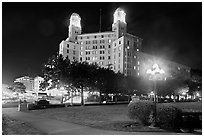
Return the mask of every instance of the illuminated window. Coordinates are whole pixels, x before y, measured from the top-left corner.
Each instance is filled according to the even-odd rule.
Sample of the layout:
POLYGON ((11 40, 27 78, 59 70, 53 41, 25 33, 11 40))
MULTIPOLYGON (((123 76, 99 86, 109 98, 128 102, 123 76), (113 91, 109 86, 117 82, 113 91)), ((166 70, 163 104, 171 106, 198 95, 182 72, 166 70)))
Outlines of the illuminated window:
POLYGON ((84 42, 81 42, 81 46, 83 43, 84 42))
POLYGON ((138 66, 140 64, 139 60, 138 62, 138 66))
POLYGON ((136 66, 134 66, 134 71, 136 68, 136 66))
POLYGON ((139 51, 139 49, 136 50, 139 51))
POLYGON ((131 47, 127 46, 127 50, 128 49, 131 47))
POLYGON ((180 67, 178 67, 178 70, 180 70, 180 67))
POLYGON ((111 40, 109 38, 108 42, 111 43, 111 40))
POLYGON ((133 57, 136 58, 136 56, 133 57))
POLYGON ((84 47, 80 47, 80 50, 84 49, 82 48, 84 47))
POLYGON ((139 71, 137 75, 139 76, 139 71))
POLYGON ((80 52, 80 55, 82 55, 82 52, 80 52))
POLYGON ((119 52, 121 49, 121 45, 119 48, 119 52))

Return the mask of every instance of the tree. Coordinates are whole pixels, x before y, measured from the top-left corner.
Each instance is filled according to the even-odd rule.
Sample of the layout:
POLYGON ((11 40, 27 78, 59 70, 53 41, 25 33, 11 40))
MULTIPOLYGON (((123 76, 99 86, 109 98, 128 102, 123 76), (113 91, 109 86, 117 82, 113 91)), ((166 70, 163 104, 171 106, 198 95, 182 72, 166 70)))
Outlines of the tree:
POLYGON ((188 84, 189 90, 188 94, 193 95, 195 91, 199 91, 201 89, 202 85, 202 83, 194 81, 190 80, 192 79, 188 79, 184 81, 184 82, 187 86, 188 84))
POLYGON ((96 67, 96 66, 92 64, 93 65, 90 65, 86 62, 73 62, 71 65, 70 77, 72 82, 74 86, 80 88, 81 90, 81 105, 84 105, 83 94, 84 87, 87 87, 95 85, 93 83, 93 78, 95 73, 96 67))
POLYGON ((50 89, 55 88, 61 86, 67 85, 69 84, 71 80, 69 79, 70 73, 71 62, 70 61, 68 58, 64 59, 63 58, 61 54, 59 55, 54 55, 50 58, 49 58, 47 63, 43 65, 42 71, 44 75, 44 81, 40 86, 40 88, 44 89, 46 88, 50 89))
POLYGON ((14 92, 21 93, 27 93, 25 92, 26 88, 26 87, 23 83, 19 82, 15 82, 8 88, 10 89, 14 92))
POLYGON ((100 102, 98 103, 101 103, 102 99, 102 93, 104 93, 106 97, 106 102, 108 98, 108 94, 110 94, 113 90, 113 86, 112 81, 113 83, 113 76, 116 74, 111 70, 109 69, 111 68, 105 68, 97 67, 94 72, 94 79, 93 77, 94 83, 93 81, 95 88, 96 86, 99 90, 100 98, 100 102))

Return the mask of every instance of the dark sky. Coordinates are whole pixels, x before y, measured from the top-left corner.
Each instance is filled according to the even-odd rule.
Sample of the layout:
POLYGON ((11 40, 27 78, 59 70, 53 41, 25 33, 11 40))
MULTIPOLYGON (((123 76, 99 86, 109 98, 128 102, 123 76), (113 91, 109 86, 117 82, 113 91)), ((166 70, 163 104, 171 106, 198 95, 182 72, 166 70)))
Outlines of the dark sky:
POLYGON ((142 51, 170 60, 195 68, 202 69, 202 2, 189 3, 166 3, 147 3, 149 2, 141 3, 136 2, 132 3, 93 3, 89 2, 85 3, 61 3, 63 2, 55 3, 54 2, 48 3, 24 3, 20 2, 16 3, 8 2, 9 3, 3 2, 2 7, 2 78, 4 84, 10 84, 15 78, 26 75, 34 77, 42 74, 41 70, 42 66, 52 55, 57 53, 59 49, 59 43, 67 38, 68 25, 70 16, 74 12, 78 13, 82 19, 81 21, 82 27, 82 33, 98 32, 99 28, 99 23, 100 7, 102 10, 102 31, 110 31, 113 20, 113 14, 117 7, 121 7, 126 12, 127 32, 137 36, 143 39, 142 51))

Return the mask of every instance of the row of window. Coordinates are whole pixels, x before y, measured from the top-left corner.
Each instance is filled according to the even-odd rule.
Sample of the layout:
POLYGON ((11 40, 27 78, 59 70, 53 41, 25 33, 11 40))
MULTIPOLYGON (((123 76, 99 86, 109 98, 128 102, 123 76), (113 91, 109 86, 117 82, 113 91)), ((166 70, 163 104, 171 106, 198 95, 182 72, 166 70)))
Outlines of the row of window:
MULTIPOLYGON (((105 43, 106 40, 93 40, 92 42, 90 41, 84 41, 86 42, 81 41, 79 44, 81 45, 86 44, 92 44, 105 43)), ((111 43, 111 39, 108 39, 107 42, 110 43, 111 43)))
MULTIPOLYGON (((118 51, 121 51, 122 47, 120 45, 118 48, 118 51)), ((115 53, 117 48, 114 48, 114 53, 115 53)))
MULTIPOLYGON (((77 54, 76 53, 75 49, 74 51, 73 49, 73 55, 77 54)), ((70 49, 67 49, 67 53, 70 53, 69 50, 70 49)))
MULTIPOLYGON (((91 46, 86 46, 85 50, 86 49, 87 50, 88 49, 98 49, 98 46, 97 45, 93 45, 93 47, 91 46), (93 48, 91 48, 91 47, 92 47, 93 48)), ((100 44, 99 49, 105 49, 105 45, 101 45, 100 44)), ((108 45, 108 48, 111 48, 111 45, 108 45)), ((81 51, 83 48, 84 47, 80 47, 81 51)))
MULTIPOLYGON (((122 54, 118 53, 118 57, 121 57, 121 55, 122 54)), ((116 54, 114 54, 114 59, 116 59, 116 54)))
MULTIPOLYGON (((97 60, 97 57, 87 57, 84 59, 88 60, 92 60, 90 59, 92 58, 93 61, 97 60)), ((101 56, 100 55, 99 60, 105 60, 105 56, 101 56)), ((110 60, 111 58, 109 55, 107 59, 110 60)), ((81 60, 79 61, 82 61, 82 57, 80 57, 81 60)))
POLYGON ((91 37, 94 38, 101 38, 110 37, 108 38, 113 37, 113 34, 109 34, 107 35, 102 35, 88 36, 79 36, 79 39, 82 39, 80 40, 85 39, 90 39, 91 37))
MULTIPOLYGON (((97 51, 86 51, 85 53, 86 55, 90 55, 91 53, 96 55, 97 53, 97 51)), ((101 50, 100 49, 99 54, 105 54, 105 50, 101 50)), ((110 50, 108 50, 108 54, 110 54, 110 50)), ((83 52, 80 52, 80 54, 81 56, 83 52)))

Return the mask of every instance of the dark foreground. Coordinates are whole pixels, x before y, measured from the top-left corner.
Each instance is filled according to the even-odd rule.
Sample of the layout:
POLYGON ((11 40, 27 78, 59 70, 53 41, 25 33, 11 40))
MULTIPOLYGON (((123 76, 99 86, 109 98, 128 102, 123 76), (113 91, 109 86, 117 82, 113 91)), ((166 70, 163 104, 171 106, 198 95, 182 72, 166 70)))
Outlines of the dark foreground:
MULTIPOLYGON (((131 124, 135 121, 130 120, 127 116, 127 104, 124 104, 120 105, 113 105, 83 106, 85 107, 77 106, 72 107, 64 108, 66 107, 58 108, 54 108, 35 110, 29 111, 24 114, 32 115, 55 120, 67 123, 71 123, 83 126, 90 127, 93 131, 93 128, 99 130, 107 131, 109 133, 98 132, 104 134, 109 134, 113 133, 113 134, 118 131, 124 131, 121 133, 117 133, 120 134, 144 134, 144 133, 148 134, 152 133, 157 134, 176 134, 178 133, 169 132, 159 129, 158 128, 154 129, 140 125, 139 123, 131 124)), ((179 103, 178 105, 184 110, 188 110, 193 109, 197 111, 201 111, 202 110, 202 106, 201 102, 192 102, 190 103, 179 103)), ((199 134, 202 132, 195 132, 192 134, 199 134)), ((43 131, 42 133, 38 133, 40 134, 44 134, 43 131)), ((34 134, 32 133, 27 133, 30 134, 34 134)))

